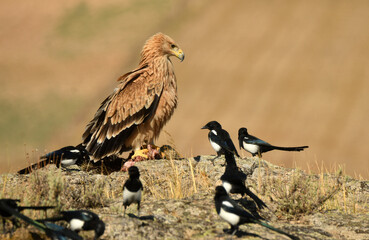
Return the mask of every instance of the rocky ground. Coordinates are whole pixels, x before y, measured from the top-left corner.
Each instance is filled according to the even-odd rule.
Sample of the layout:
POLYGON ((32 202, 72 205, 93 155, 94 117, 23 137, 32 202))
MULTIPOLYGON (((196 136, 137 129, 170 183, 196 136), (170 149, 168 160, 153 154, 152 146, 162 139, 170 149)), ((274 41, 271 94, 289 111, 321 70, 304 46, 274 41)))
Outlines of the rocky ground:
MULTIPOLYGON (((5 174, 0 177, 1 198, 19 198, 24 205, 30 204, 35 205, 49 204, 57 206, 57 210, 47 214, 56 216, 58 210, 77 209, 89 209, 99 214, 106 224, 106 229, 102 239, 227 239, 231 238, 223 231, 230 226, 222 221, 216 213, 213 201, 215 186, 220 184, 219 178, 224 173, 223 158, 216 159, 214 166, 211 160, 214 156, 198 156, 200 157, 178 160, 162 160, 144 161, 136 163, 141 172, 141 179, 144 185, 144 193, 139 219, 135 206, 128 207, 127 216, 123 216, 122 201, 122 187, 128 173, 116 172, 108 174, 99 174, 100 169, 86 172, 73 169, 66 171, 50 166, 27 175, 5 174)), ((238 166, 248 174, 247 185, 265 201, 270 208, 259 213, 270 224, 302 239, 369 239, 369 182, 356 180, 339 173, 311 175, 296 169, 286 169, 255 158, 237 159, 238 166)), ((284 236, 254 224, 240 226, 238 237, 250 239, 289 239, 284 236)), ((1 232, 0 238, 9 239, 44 239, 44 235, 32 227, 23 224, 12 235, 1 232)), ((27 212, 23 213, 34 218, 43 218, 42 213, 27 212)), ((239 202, 252 208, 251 202, 244 199, 239 202)), ((93 233, 81 233, 84 238, 93 238, 93 233)), ((235 199, 240 199, 239 195, 231 195, 235 199)))

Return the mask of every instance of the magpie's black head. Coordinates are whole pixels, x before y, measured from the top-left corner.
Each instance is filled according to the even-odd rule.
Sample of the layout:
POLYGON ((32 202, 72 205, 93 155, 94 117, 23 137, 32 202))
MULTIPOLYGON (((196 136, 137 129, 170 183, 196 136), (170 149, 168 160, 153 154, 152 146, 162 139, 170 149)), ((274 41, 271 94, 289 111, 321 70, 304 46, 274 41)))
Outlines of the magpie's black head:
POLYGON ((128 169, 128 173, 131 179, 139 178, 140 175, 139 170, 136 166, 132 166, 128 169))
POLYGON ((221 124, 216 121, 213 121, 209 122, 204 126, 200 129, 204 129, 215 130, 222 129, 222 128, 221 124))
POLYGON ((224 187, 222 186, 217 186, 215 190, 215 197, 225 196, 228 195, 224 187))
POLYGON ((247 128, 240 128, 238 132, 238 136, 240 136, 238 137, 246 135, 247 137, 248 133, 247 128))
POLYGON ((95 229, 95 239, 97 239, 101 236, 102 236, 105 230, 105 226, 104 222, 100 220, 100 222, 99 220, 95 229))
POLYGON ((21 202, 20 201, 19 199, 0 199, 0 201, 4 203, 8 206, 14 209, 16 209, 18 206, 17 202, 21 202))
POLYGON ((81 156, 82 155, 84 160, 92 160, 92 154, 86 150, 86 149, 83 145, 82 143, 76 146, 76 148, 81 152, 81 156))

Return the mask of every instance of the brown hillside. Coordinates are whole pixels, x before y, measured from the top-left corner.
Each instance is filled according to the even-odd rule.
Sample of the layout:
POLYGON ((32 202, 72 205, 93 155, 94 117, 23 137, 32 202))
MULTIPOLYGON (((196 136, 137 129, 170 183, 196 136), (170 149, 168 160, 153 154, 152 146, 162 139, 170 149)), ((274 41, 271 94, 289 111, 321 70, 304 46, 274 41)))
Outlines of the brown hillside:
POLYGON ((101 1, 78 2, 72 1, 54 2, 34 1, 30 3, 0 2, 0 81, 2 86, 0 107, 2 116, 0 120, 1 171, 9 171, 25 165, 25 153, 29 153, 31 159, 36 159, 40 153, 67 145, 79 143, 84 127, 91 118, 101 102, 115 86, 115 81, 121 74, 130 70, 137 64, 140 49, 147 37, 160 30, 173 37, 186 53, 186 60, 181 63, 173 58, 179 83, 179 107, 165 129, 170 135, 163 133, 158 143, 166 143, 173 140, 182 154, 187 156, 214 153, 206 138, 207 132, 199 129, 209 120, 219 120, 237 143, 237 129, 243 125, 253 134, 271 143, 284 146, 309 145, 309 149, 300 153, 275 152, 267 153, 262 157, 276 164, 306 168, 316 169, 316 164, 323 162, 328 169, 345 164, 347 173, 369 177, 368 149, 363 143, 369 142, 369 131, 366 125, 369 119, 369 33, 366 26, 369 21, 369 3, 365 1, 207 1, 200 3, 196 1, 137 1, 130 0, 118 1, 101 1))

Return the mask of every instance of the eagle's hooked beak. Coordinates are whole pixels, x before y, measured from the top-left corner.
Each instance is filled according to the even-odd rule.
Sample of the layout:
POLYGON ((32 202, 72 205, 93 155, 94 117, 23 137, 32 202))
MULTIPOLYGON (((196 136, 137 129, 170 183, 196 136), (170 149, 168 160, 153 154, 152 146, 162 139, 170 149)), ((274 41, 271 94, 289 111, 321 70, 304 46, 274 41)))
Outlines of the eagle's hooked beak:
POLYGON ((172 51, 175 56, 180 59, 181 63, 184 59, 185 57, 184 51, 183 53, 182 49, 178 48, 174 49, 172 51))

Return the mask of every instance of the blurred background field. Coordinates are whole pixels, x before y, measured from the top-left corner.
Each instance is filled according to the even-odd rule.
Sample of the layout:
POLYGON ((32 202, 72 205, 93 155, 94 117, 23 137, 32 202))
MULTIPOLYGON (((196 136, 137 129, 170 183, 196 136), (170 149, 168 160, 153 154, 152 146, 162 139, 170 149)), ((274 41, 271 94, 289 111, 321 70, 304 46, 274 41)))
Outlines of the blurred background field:
MULTIPOLYGON (((185 52, 186 58, 184 62, 173 59, 178 81, 179 106, 159 139, 158 144, 174 143, 183 157, 214 153, 207 139, 207 132, 199 129, 210 120, 218 120, 237 143, 237 132, 240 127, 247 127, 250 133, 276 145, 287 146, 310 145, 309 149, 301 153, 276 152, 266 153, 263 158, 275 164, 317 171, 322 165, 331 172, 341 165, 351 176, 369 178, 369 129, 367 125, 369 121, 369 1, 245 1, 145 0, 71 1, 47 2, 39 0, 22 2, 5 0, 0 2, 0 166, 1 172, 14 171, 27 165, 27 161, 36 161, 39 155, 61 147, 80 143, 84 128, 106 96, 114 89, 118 77, 138 65, 140 49, 147 38, 160 30, 171 36, 185 52)), ((250 156, 243 151, 242 156, 250 156)))

